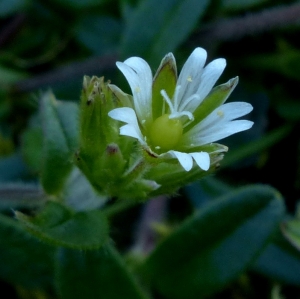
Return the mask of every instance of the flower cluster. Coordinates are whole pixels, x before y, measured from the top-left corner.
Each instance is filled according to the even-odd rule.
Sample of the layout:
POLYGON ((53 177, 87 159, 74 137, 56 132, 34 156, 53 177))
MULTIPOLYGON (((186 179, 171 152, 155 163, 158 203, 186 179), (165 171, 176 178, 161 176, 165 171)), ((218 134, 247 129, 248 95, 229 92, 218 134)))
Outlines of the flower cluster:
POLYGON ((120 134, 137 139, 144 149, 152 156, 163 159, 177 159, 185 170, 190 171, 196 163, 201 169, 207 171, 210 167, 210 153, 205 150, 205 146, 235 133, 252 128, 253 122, 246 120, 235 120, 249 113, 253 109, 250 104, 243 102, 224 103, 238 82, 238 77, 231 79, 226 83, 213 88, 226 66, 226 61, 222 58, 214 60, 205 66, 207 54, 203 48, 196 48, 185 63, 178 78, 175 58, 172 53, 167 54, 163 59, 154 77, 149 66, 146 61, 138 57, 132 57, 122 62, 117 62, 117 66, 125 76, 130 86, 133 97, 133 106, 117 108, 109 112, 109 116, 114 119, 125 123, 120 129, 120 134))

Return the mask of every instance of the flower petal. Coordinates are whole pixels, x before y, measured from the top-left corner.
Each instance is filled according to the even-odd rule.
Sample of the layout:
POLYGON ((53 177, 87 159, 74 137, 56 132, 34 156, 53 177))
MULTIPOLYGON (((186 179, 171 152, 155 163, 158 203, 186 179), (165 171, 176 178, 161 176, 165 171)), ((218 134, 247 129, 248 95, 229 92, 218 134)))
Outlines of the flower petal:
POLYGON ((171 150, 167 152, 168 155, 169 153, 172 157, 177 158, 182 167, 187 171, 190 171, 192 169, 193 165, 193 160, 191 155, 190 154, 176 151, 171 150))
POLYGON ((220 140, 227 137, 231 135, 251 128, 253 124, 253 122, 252 121, 244 120, 235 120, 237 121, 233 121, 226 123, 219 127, 215 127, 215 130, 210 132, 209 133, 205 131, 201 132, 198 134, 194 134, 187 136, 184 137, 182 142, 184 142, 188 144, 193 144, 193 146, 199 146, 203 145, 220 140))
POLYGON ((139 141, 142 145, 146 145, 146 144, 145 140, 144 140, 140 130, 135 126, 128 124, 121 127, 120 128, 120 135, 123 135, 132 137, 138 139, 139 141))
POLYGON ((207 52, 203 48, 197 47, 191 54, 184 65, 181 71, 177 82, 177 86, 181 85, 180 86, 180 90, 178 96, 178 102, 179 106, 184 106, 185 99, 187 99, 196 92, 200 83, 201 77, 203 70, 204 65, 207 57, 207 52))
POLYGON ((212 131, 222 129, 223 124, 232 120, 243 116, 251 112, 253 108, 251 104, 244 102, 233 102, 224 104, 217 108, 212 112, 201 122, 193 127, 186 135, 192 134, 190 135, 199 134, 208 134, 212 131))
POLYGON ((120 134, 123 135, 130 136, 139 140, 141 144, 145 144, 146 143, 139 127, 137 117, 135 112, 132 108, 124 107, 120 107, 122 108, 117 108, 110 111, 108 114, 113 119, 127 123, 127 125, 122 126, 120 129, 120 134))
POLYGON ((152 117, 151 109, 152 103, 151 104, 152 96, 152 73, 150 68, 146 61, 141 58, 137 57, 132 57, 124 61, 124 63, 120 62, 115 63, 126 78, 131 88, 133 96, 135 109, 138 117, 141 123, 145 120, 151 121, 152 117))
POLYGON ((197 152, 193 153, 190 153, 190 154, 196 162, 198 166, 202 169, 206 171, 209 169, 210 165, 210 157, 208 153, 206 152, 197 152))
POLYGON ((193 112, 199 105, 208 94, 211 90, 221 75, 224 70, 226 66, 226 60, 222 58, 217 59, 211 62, 205 67, 201 76, 200 83, 197 87, 198 87, 195 93, 197 93, 198 97, 199 98, 195 101, 191 101, 184 109, 193 112))
POLYGON ((134 109, 127 107, 120 107, 122 108, 117 108, 110 111, 108 114, 111 118, 130 124, 138 124, 137 121, 137 117, 135 112, 134 109))

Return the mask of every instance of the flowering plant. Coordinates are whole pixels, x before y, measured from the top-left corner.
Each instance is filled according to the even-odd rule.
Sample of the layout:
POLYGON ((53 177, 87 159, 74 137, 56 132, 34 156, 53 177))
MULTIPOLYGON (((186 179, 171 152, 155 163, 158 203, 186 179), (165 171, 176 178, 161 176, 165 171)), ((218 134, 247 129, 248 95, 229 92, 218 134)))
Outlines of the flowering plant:
MULTIPOLYGON (((175 229, 167 226, 160 220, 166 209, 166 195, 174 194, 181 186, 212 174, 227 150, 226 146, 215 142, 232 134, 251 128, 253 121, 237 119, 252 111, 252 106, 244 102, 225 103, 239 81, 237 77, 213 88, 225 67, 225 59, 217 59, 205 66, 206 50, 198 48, 191 53, 178 78, 175 59, 172 53, 165 55, 153 79, 149 65, 141 58, 133 57, 116 64, 125 76, 132 90, 132 95, 126 94, 118 87, 97 77, 84 77, 80 106, 72 102, 58 101, 51 92, 44 93, 40 100, 40 117, 43 121, 41 136, 43 140, 43 161, 41 165, 41 188, 37 191, 44 201, 32 216, 21 210, 14 213, 22 226, 16 226, 15 221, 0 218, 7 232, 13 230, 19 233, 5 234, 5 241, 9 234, 10 242, 19 249, 15 236, 22 236, 29 252, 42 252, 41 262, 46 262, 45 273, 49 269, 48 265, 55 265, 55 276, 58 293, 64 298, 127 298, 146 299, 157 293, 164 298, 187 299, 202 298, 215 293, 216 288, 221 289, 236 278, 256 257, 263 253, 283 214, 283 206, 280 194, 274 188, 259 185, 239 189, 215 201, 192 215, 175 229), (144 218, 140 224, 140 230, 125 262, 111 241, 112 219, 118 212, 157 195, 161 196, 147 203, 144 218), (138 282, 126 266, 126 261, 132 268, 141 269, 138 282), (28 233, 47 244, 27 241, 28 233), (157 245, 154 236, 160 234, 164 239, 157 245), (154 232, 149 228, 153 221, 159 222, 154 232), (115 288, 116 276, 121 288, 115 288), (259 233, 252 228, 259 227, 259 233), (76 279, 78 283, 70 285, 76 279), (244 250, 239 250, 241 243, 244 250)), ((292 235, 295 224, 290 223, 286 235, 294 240, 292 235)), ((34 267, 31 274, 35 277, 37 271, 34 267)), ((6 254, 11 255, 11 250, 5 250, 6 254)), ((24 189, 25 195, 32 191, 24 189)))

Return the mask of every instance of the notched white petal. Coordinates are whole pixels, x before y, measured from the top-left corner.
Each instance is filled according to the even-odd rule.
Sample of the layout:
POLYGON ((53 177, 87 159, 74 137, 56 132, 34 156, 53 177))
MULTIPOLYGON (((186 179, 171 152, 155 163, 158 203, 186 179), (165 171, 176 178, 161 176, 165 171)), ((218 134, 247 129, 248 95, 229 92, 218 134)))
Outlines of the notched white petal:
POLYGON ((190 106, 189 104, 188 106, 190 111, 194 111, 197 107, 208 94, 211 90, 223 72, 226 66, 226 60, 222 58, 219 58, 214 60, 207 65, 204 69, 201 77, 201 81, 197 88, 196 92, 199 96, 200 101, 196 102, 191 102, 190 106))
POLYGON ((172 150, 167 152, 170 154, 175 158, 177 158, 182 167, 187 171, 190 171, 192 169, 193 165, 193 160, 191 155, 186 153, 175 151, 172 150))
POLYGON ((107 114, 113 119, 127 123, 127 125, 122 126, 120 129, 120 135, 124 135, 129 136, 135 138, 139 140, 141 144, 146 144, 140 129, 138 123, 137 117, 135 112, 132 108, 124 107, 120 107, 122 108, 118 108, 114 109, 107 114))
POLYGON ((126 107, 120 107, 122 108, 117 108, 110 111, 108 114, 111 118, 127 123, 132 124, 137 123, 137 117, 135 112, 132 108, 126 107))
POLYGON ((177 82, 177 86, 181 86, 178 96, 179 101, 178 102, 178 106, 184 105, 184 101, 195 93, 200 83, 204 65, 207 57, 207 54, 205 50, 201 48, 196 48, 189 57, 183 67, 181 71, 177 82))
POLYGON ((211 134, 217 131, 223 130, 224 126, 231 121, 235 119, 243 116, 251 112, 253 108, 251 104, 244 102, 233 102, 224 104, 217 108, 201 122, 194 126, 190 131, 185 134, 184 138, 189 137, 194 138, 194 136, 200 135, 202 136, 211 134))
POLYGON ((137 57, 132 57, 124 61, 124 63, 118 61, 116 64, 127 80, 130 86, 133 96, 135 109, 138 117, 141 122, 142 119, 151 120, 152 116, 151 114, 152 94, 152 73, 150 68, 146 61, 141 58, 137 57))
POLYGON ((250 129, 253 125, 254 124, 252 121, 244 120, 237 120, 226 123, 219 127, 215 127, 214 130, 200 132, 199 134, 195 134, 188 136, 184 136, 184 138, 188 140, 194 142, 195 146, 199 146, 203 145, 223 139, 227 137, 236 133, 250 129))
POLYGON ((143 145, 147 144, 146 143, 145 140, 144 140, 140 130, 134 126, 130 124, 128 124, 121 127, 120 128, 120 135, 123 135, 132 137, 139 140, 139 142, 143 145))
POLYGON ((197 152, 193 153, 190 153, 190 154, 193 158, 197 164, 200 168, 206 171, 209 169, 210 165, 210 157, 208 153, 206 152, 197 152))

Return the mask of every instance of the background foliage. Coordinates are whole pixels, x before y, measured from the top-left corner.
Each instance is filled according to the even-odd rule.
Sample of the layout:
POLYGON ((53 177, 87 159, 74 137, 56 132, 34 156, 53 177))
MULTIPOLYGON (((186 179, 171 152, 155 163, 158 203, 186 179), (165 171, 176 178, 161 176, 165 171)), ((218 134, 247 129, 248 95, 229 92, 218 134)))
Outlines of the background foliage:
POLYGON ((299 153, 300 95, 298 87, 300 80, 300 1, 264 0, 139 0, 88 0, 84 1, 76 0, 1 0, 0 6, 0 275, 3 298, 162 298, 298 298, 300 294, 300 222, 297 207, 300 190, 300 164, 299 153), (76 115, 83 75, 103 76, 129 92, 128 86, 115 67, 115 62, 135 55, 144 57, 155 71, 163 56, 171 50, 175 55, 179 68, 197 45, 206 48, 210 59, 225 57, 228 64, 220 83, 238 75, 241 81, 229 100, 250 102, 255 108, 248 118, 255 122, 253 129, 229 138, 224 142, 230 149, 216 174, 186 187, 171 198, 161 197, 118 214, 107 211, 110 229, 105 216, 98 210, 85 210, 103 206, 105 199, 96 194, 84 177, 70 166, 70 159, 77 147, 76 115), (63 184, 67 204, 78 212, 75 217, 72 210, 53 203, 44 210, 46 218, 33 220, 27 215, 45 204, 50 195, 55 195, 63 184), (87 238, 82 240, 71 234, 66 240, 60 222, 72 232, 85 228, 87 238), (31 234, 54 243, 63 247, 57 247, 40 241, 31 234), (48 153, 58 148, 62 153, 54 158, 48 153))

